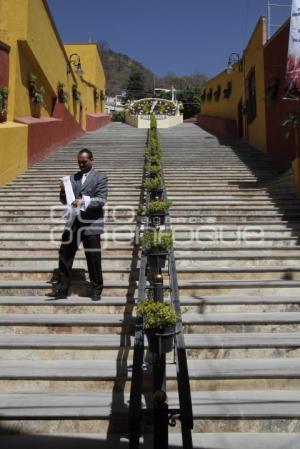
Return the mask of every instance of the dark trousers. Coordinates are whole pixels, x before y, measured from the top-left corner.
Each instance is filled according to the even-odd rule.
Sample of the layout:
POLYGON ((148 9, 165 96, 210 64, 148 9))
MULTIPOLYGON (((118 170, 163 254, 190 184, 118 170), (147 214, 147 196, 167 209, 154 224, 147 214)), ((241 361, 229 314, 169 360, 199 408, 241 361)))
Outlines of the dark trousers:
POLYGON ((92 286, 93 292, 101 294, 103 287, 103 281, 101 261, 101 250, 100 235, 84 235, 81 231, 81 226, 79 221, 76 217, 75 221, 70 230, 65 230, 62 235, 62 241, 59 253, 59 271, 61 276, 60 289, 64 290, 68 290, 70 286, 72 267, 76 253, 81 241, 82 241, 86 257, 90 280, 92 286))

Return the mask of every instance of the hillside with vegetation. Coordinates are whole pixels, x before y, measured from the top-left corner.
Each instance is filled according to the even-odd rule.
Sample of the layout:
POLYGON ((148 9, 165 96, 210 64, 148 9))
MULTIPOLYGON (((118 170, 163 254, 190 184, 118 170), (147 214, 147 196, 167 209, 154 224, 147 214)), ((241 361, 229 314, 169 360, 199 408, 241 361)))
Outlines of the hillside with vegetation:
POLYGON ((144 81, 144 90, 145 94, 152 95, 154 87, 170 89, 173 85, 175 89, 180 90, 200 88, 207 78, 203 73, 197 71, 192 74, 184 76, 178 76, 170 72, 162 77, 158 76, 144 66, 144 65, 125 54, 118 53, 109 48, 108 44, 105 42, 100 43, 102 56, 102 60, 106 77, 106 94, 113 96, 119 94, 121 94, 122 90, 127 90, 130 77, 133 73, 140 73, 144 81))

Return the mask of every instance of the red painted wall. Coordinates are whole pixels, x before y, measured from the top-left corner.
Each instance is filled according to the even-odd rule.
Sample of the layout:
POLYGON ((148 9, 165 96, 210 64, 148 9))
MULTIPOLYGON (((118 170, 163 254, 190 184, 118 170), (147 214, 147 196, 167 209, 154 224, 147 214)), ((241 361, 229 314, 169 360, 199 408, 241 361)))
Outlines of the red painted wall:
POLYGON ((111 115, 104 113, 90 113, 92 114, 87 114, 86 119, 86 125, 87 131, 93 131, 106 125, 111 122, 111 115))
POLYGON ((83 134, 84 132, 74 118, 68 111, 63 104, 57 103, 54 108, 53 116, 48 118, 19 117, 15 119, 16 122, 28 125, 28 165, 29 167, 41 160, 49 154, 70 141, 83 134))
POLYGON ((286 68, 288 48, 289 30, 289 21, 283 25, 283 26, 271 39, 265 46, 264 50, 265 70, 265 85, 267 89, 274 78, 279 78, 280 82, 278 92, 275 100, 270 103, 266 102, 266 119, 267 151, 271 155, 285 167, 289 167, 293 158, 295 157, 295 142, 292 134, 287 140, 286 135, 288 129, 280 124, 285 119, 289 112, 297 110, 297 102, 282 99, 284 93, 286 68))
POLYGON ((0 86, 3 86, 8 87, 9 81, 9 47, 4 44, 0 41, 0 86))
POLYGON ((218 136, 230 138, 238 138, 237 124, 235 120, 226 119, 221 117, 217 117, 205 115, 199 113, 197 116, 197 124, 209 131, 218 135, 218 136))

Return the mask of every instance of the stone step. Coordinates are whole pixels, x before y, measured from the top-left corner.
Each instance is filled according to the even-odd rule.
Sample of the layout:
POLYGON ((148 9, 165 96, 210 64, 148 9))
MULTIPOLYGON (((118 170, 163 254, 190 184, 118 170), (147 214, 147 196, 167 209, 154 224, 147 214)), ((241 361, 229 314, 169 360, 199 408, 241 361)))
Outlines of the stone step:
MULTIPOLYGON (((54 175, 52 170, 51 174, 45 172, 38 175, 36 173, 34 176, 30 173, 22 176, 14 180, 14 186, 20 185, 27 186, 29 180, 31 186, 42 184, 45 186, 50 185, 58 187, 60 179, 68 173, 72 172, 70 168, 54 175)), ((134 185, 139 185, 142 180, 142 168, 135 174, 124 175, 124 168, 122 173, 117 173, 115 169, 110 173, 105 167, 102 171, 106 173, 109 179, 109 182, 112 182, 118 185, 122 183, 122 181, 130 183, 134 185)))
MULTIPOLYGON (((236 254, 236 257, 255 257, 259 252, 261 257, 277 257, 291 255, 289 256, 298 258, 299 254, 299 246, 276 246, 256 245, 252 244, 248 246, 228 245, 224 246, 206 245, 198 248, 194 247, 185 248, 181 245, 176 248, 176 258, 205 258, 213 259, 216 255, 216 259, 221 258, 233 258, 236 254)), ((32 255, 33 258, 42 256, 45 257, 51 256, 53 258, 58 257, 58 250, 60 242, 50 245, 42 244, 36 245, 34 241, 32 246, 24 247, 23 243, 10 241, 0 248, 0 258, 3 259, 13 257, 23 257, 27 258, 32 255)), ((133 251, 133 247, 121 243, 113 247, 110 245, 107 247, 103 245, 101 253, 105 257, 132 256, 133 251)), ((79 258, 84 258, 84 253, 82 247, 77 252, 75 260, 79 258)))
MULTIPOLYGON (((38 447, 47 447, 51 448, 56 444, 67 449, 93 449, 97 448, 106 449, 124 449, 128 443, 128 437, 111 433, 52 433, 47 435, 4 435, 0 437, 3 446, 12 449, 16 449, 21 447, 24 449, 34 449, 38 447)), ((234 433, 230 432, 220 433, 192 433, 193 446, 198 449, 251 449, 255 448, 272 449, 280 449, 285 448, 294 449, 298 449, 299 433, 250 433, 240 432, 234 433)), ((170 433, 169 438, 169 443, 172 448, 182 448, 182 437, 181 433, 170 433)), ((153 434, 145 434, 145 441, 141 440, 140 445, 141 449, 153 449, 153 434)))
POLYGON ((175 253, 176 257, 205 257, 209 256, 210 257, 216 256, 225 257, 230 256, 243 257, 256 256, 257 253, 262 257, 286 255, 289 254, 294 255, 298 255, 299 251, 299 247, 287 245, 273 246, 262 244, 252 243, 248 245, 233 245, 228 243, 224 248, 220 245, 207 245, 207 243, 203 244, 201 248, 184 245, 186 246, 179 245, 175 246, 175 253))
MULTIPOLYGON (((42 248, 49 249, 54 248, 59 249, 61 242, 61 232, 60 234, 54 235, 53 238, 49 234, 48 238, 43 238, 39 237, 28 240, 25 238, 21 239, 16 236, 13 238, 3 238, 0 242, 0 248, 18 248, 23 247, 23 249, 31 249, 35 247, 40 247, 41 249, 40 253, 43 255, 42 248)), ((108 236, 107 240, 103 235, 101 242, 101 246, 103 250, 108 249, 112 251, 120 249, 127 250, 127 253, 131 251, 132 253, 133 245, 134 241, 133 236, 127 236, 121 233, 118 235, 108 236)))
MULTIPOLYGON (((0 318, 1 333, 16 334, 14 333, 52 333, 57 328, 59 333, 75 333, 81 330, 86 332, 88 328, 90 333, 106 333, 113 328, 118 334, 118 329, 122 328, 124 331, 134 324, 134 318, 131 312, 123 314, 109 313, 110 314, 97 313, 99 314, 80 313, 5 313, 0 318), (49 332, 50 327, 54 329, 49 332)), ((245 325, 250 326, 256 326, 257 330, 253 329, 253 332, 270 332, 264 330, 264 325, 276 325, 276 329, 286 332, 286 330, 280 328, 280 326, 291 325, 296 325, 289 329, 298 331, 300 320, 300 313, 294 312, 275 312, 255 313, 251 312, 239 313, 194 313, 185 313, 183 316, 183 322, 187 333, 205 333, 206 326, 210 328, 210 332, 216 333, 216 328, 224 329, 226 332, 235 330, 239 332, 239 326, 245 325)))
MULTIPOLYGON (((177 275, 180 280, 194 280, 199 281, 203 280, 207 281, 220 279, 225 280, 265 280, 300 280, 300 265, 298 266, 288 266, 284 267, 268 266, 245 267, 243 268, 231 267, 193 268, 185 267, 181 268, 177 267, 177 275)), ((19 267, 15 264, 9 268, 5 262, 2 267, 0 262, 0 280, 44 280, 49 281, 56 277, 58 261, 51 263, 47 262, 45 268, 38 264, 33 265, 30 261, 26 266, 23 262, 19 267)), ((103 266, 103 270, 104 280, 125 280, 130 278, 132 280, 138 280, 139 274, 138 268, 120 267, 115 268, 103 266)), ((81 270, 73 272, 74 279, 81 279, 84 275, 86 279, 88 275, 86 264, 83 260, 80 264, 78 263, 73 267, 81 270)), ((163 271, 166 276, 168 271, 163 271)))
POLYGON ((221 295, 225 294, 240 295, 238 294, 253 295, 287 294, 289 293, 295 295, 300 293, 300 281, 295 280, 275 280, 269 279, 257 280, 247 279, 239 281, 240 280, 223 280, 223 279, 207 281, 187 280, 181 280, 179 276, 179 291, 183 296, 190 295, 221 295))
MULTIPOLYGON (((123 381, 123 392, 129 392, 131 369, 124 361, 98 360, 22 360, 2 359, 0 363, 0 385, 8 390, 22 393, 26 388, 30 394, 41 392, 50 392, 54 394, 68 384, 68 391, 87 393, 92 390, 98 394, 101 389, 101 385, 104 381, 107 389, 123 381), (81 383, 79 389, 77 384, 81 383)), ((250 382, 249 386, 244 389, 250 392, 255 384, 254 379, 265 382, 265 392, 270 393, 282 388, 288 393, 299 389, 299 358, 273 359, 255 359, 217 359, 189 360, 188 365, 191 384, 195 419, 197 419, 197 412, 195 413, 194 392, 196 397, 203 390, 218 392, 222 395, 224 386, 235 385, 235 387, 230 389, 232 394, 242 389, 246 382, 250 382), (208 386, 213 382, 214 387, 211 391, 208 386)), ((177 377, 175 365, 169 362, 166 367, 167 388, 170 393, 169 400, 171 395, 178 396, 172 392, 176 387, 177 377)), ((149 390, 152 368, 152 364, 147 364, 144 369, 144 391, 149 390)))
MULTIPOLYGON (((33 254, 30 256, 25 257, 18 255, 0 258, 0 268, 14 268, 18 270, 30 267, 38 270, 47 268, 50 269, 55 269, 58 265, 58 256, 41 256, 38 254, 33 254)), ((132 264, 137 265, 139 260, 136 256, 133 264, 132 256, 102 256, 102 269, 106 271, 109 269, 129 270, 132 264)), ((74 261, 73 268, 77 268, 86 269, 86 260, 81 251, 80 250, 74 261)))
MULTIPOLYGON (((184 237, 177 236, 174 242, 174 246, 176 250, 184 249, 203 249, 203 245, 207 248, 217 246, 221 249, 231 247, 238 249, 242 246, 246 249, 279 247, 298 247, 300 243, 298 237, 294 236, 278 237, 265 235, 241 233, 240 235, 230 237, 217 235, 213 240, 211 235, 199 235, 196 239, 192 230, 189 236, 184 237)), ((30 248, 37 245, 46 247, 60 246, 61 242, 61 232, 48 232, 40 235, 27 232, 20 235, 11 234, 7 235, 0 233, 1 238, 0 243, 0 248, 17 248, 22 245, 25 248, 30 248)), ((102 236, 101 241, 102 248, 111 248, 126 247, 130 248, 135 242, 139 244, 139 238, 135 239, 135 233, 122 233, 117 230, 114 232, 105 232, 102 236)))
MULTIPOLYGON (((262 231, 268 233, 273 232, 277 233, 281 232, 297 234, 300 230, 300 224, 295 223, 293 225, 283 222, 279 224, 251 223, 236 223, 232 224, 228 223, 208 224, 188 222, 185 224, 172 220, 171 222, 173 231, 175 233, 184 231, 213 232, 255 232, 262 231)), ((1 226, 0 230, 3 232, 17 233, 19 231, 38 231, 36 232, 52 230, 55 225, 55 230, 59 231, 63 231, 65 225, 65 221, 62 217, 61 221, 49 222, 49 219, 34 219, 32 218, 27 220, 23 218, 15 219, 6 222, 3 218, 0 221, 1 226)), ((136 230, 136 224, 129 221, 110 221, 105 220, 105 229, 109 231, 127 232, 136 230)))
MULTIPOLYGON (((193 228, 188 224, 185 230, 178 230, 174 225, 173 232, 174 241, 196 241, 197 243, 205 241, 238 241, 236 240, 245 241, 271 241, 282 241, 287 240, 292 241, 296 241, 300 240, 293 230, 278 231, 255 228, 251 229, 247 226, 240 226, 238 230, 234 231, 228 231, 216 227, 209 230, 202 230, 197 228, 193 228)), ((50 240, 60 240, 64 226, 51 225, 48 230, 33 230, 23 229, 23 231, 17 230, 12 225, 9 231, 2 230, 1 225, 0 236, 0 240, 50 240)), ((135 227, 131 226, 131 230, 126 226, 110 226, 109 228, 105 227, 105 231, 102 237, 102 241, 107 240, 129 241, 135 237, 135 227)))
MULTIPOLYGON (((270 266, 242 267, 230 267, 222 266, 223 267, 200 268, 202 269, 189 267, 181 268, 177 267, 177 275, 179 280, 193 280, 197 281, 204 280, 208 281, 211 280, 238 280, 236 281, 249 280, 278 280, 282 279, 289 280, 300 280, 300 263, 299 266, 282 267, 270 266)), ((1 269, 0 271, 0 277, 1 275, 1 269)))
MULTIPOLYGON (((36 187, 34 188, 31 186, 25 187, 9 186, 1 187, 0 194, 1 198, 9 198, 18 196, 22 197, 26 197, 31 196, 40 199, 41 197, 41 193, 43 193, 43 199, 46 196, 58 198, 59 194, 59 188, 56 186, 51 186, 47 187, 43 186, 36 187), (39 188, 37 193, 37 187, 39 188)), ((126 193, 122 188, 122 184, 118 185, 114 184, 109 186, 109 197, 117 195, 121 197, 123 196, 134 195, 140 192, 141 185, 132 185, 126 186, 126 193)), ((259 198, 262 196, 255 195, 259 198)), ((266 198, 270 198, 267 195, 266 198)))
MULTIPOLYGON (((247 223, 242 222, 238 223, 234 222, 230 222, 206 223, 207 224, 199 223, 193 223, 193 220, 184 222, 182 223, 180 219, 176 219, 172 217, 171 223, 172 225, 172 229, 176 231, 185 231, 191 229, 196 229, 202 232, 215 230, 219 231, 234 232, 241 230, 249 230, 249 231, 262 229, 266 232, 280 232, 289 231, 295 233, 300 230, 300 223, 292 223, 284 221, 270 222, 272 223, 260 222, 258 221, 254 223, 253 222, 247 223)), ((5 225, 1 227, 1 231, 2 230, 5 225)))
POLYGON ((33 334, 38 333, 47 334, 51 334, 55 333, 60 334, 112 334, 134 334, 134 328, 135 318, 131 313, 120 313, 122 314, 113 313, 103 314, 105 313, 91 314, 87 313, 83 314, 77 313, 58 314, 48 313, 40 314, 36 313, 32 314, 28 313, 6 313, 0 317, 0 328, 1 334, 11 335, 12 334, 33 334))
MULTIPOLYGON (((127 414, 128 394, 124 396, 122 392, 113 392, 113 410, 111 409, 112 395, 111 391, 99 391, 96 395, 92 393, 34 393, 30 394, 22 393, 1 393, 0 398, 0 408, 3 414, 2 421, 6 429, 23 431, 28 430, 24 433, 36 433, 36 424, 43 424, 40 428, 45 433, 58 431, 77 432, 80 423, 80 432, 103 432, 108 430, 109 418, 113 417, 127 420, 127 414), (14 420, 18 420, 18 426, 14 420)), ((234 424, 237 431, 241 429, 242 422, 250 428, 256 438, 250 438, 251 443, 264 442, 263 433, 255 434, 255 432, 267 432, 272 424, 278 423, 281 432, 288 432, 291 420, 297 425, 299 413, 299 392, 280 390, 267 392, 259 390, 246 392, 241 391, 227 392, 193 392, 193 405, 195 420, 194 432, 199 432, 202 424, 202 432, 209 430, 211 437, 216 435, 212 433, 213 421, 217 418, 215 427, 232 429, 230 423, 234 424)), ((282 446, 297 448, 295 444, 295 438, 298 434, 282 433, 277 442, 285 443, 292 442, 293 446, 282 446)), ((178 400, 176 395, 169 393, 169 407, 178 408, 178 400)), ((262 447, 266 449, 266 446, 250 446, 254 447, 262 447)), ((227 444, 226 448, 234 449, 227 444)), ((221 449, 223 445, 211 447, 217 447, 221 449)), ((235 437, 240 438, 238 432, 235 437)), ((277 445, 271 447, 281 447, 277 445)))
MULTIPOLYGON (((182 195, 185 193, 196 196, 200 195, 205 198, 219 196, 223 198, 225 196, 230 196, 234 197, 238 196, 259 198, 264 197, 275 200, 280 199, 296 200, 294 196, 288 192, 271 192, 267 187, 267 185, 264 187, 241 188, 240 186, 228 184, 226 187, 226 191, 224 191, 224 184, 217 184, 214 186, 210 185, 206 187, 201 183, 197 186, 197 180, 191 185, 184 184, 179 186, 170 179, 168 182, 168 194, 182 195)), ((29 192, 34 195, 38 195, 36 188, 24 183, 23 187, 18 183, 14 182, 1 187, 1 194, 5 194, 7 193, 13 195, 18 191, 23 192, 29 192)), ((38 187, 42 190, 41 191, 49 194, 52 192, 56 195, 59 190, 58 185, 53 183, 48 186, 43 183, 38 187)), ((123 183, 115 180, 110 182, 110 192, 117 190, 122 194, 122 189, 123 183)), ((133 191, 137 191, 140 186, 129 182, 127 190, 133 191)), ((33 179, 34 184, 38 182, 33 179)))
MULTIPOLYGON (((26 213, 25 216, 17 216, 9 215, 0 217, 1 231, 5 226, 9 226, 10 230, 14 225, 22 227, 23 226, 38 226, 51 227, 52 223, 56 226, 63 228, 65 224, 65 219, 61 215, 51 218, 51 222, 49 219, 49 215, 33 216, 26 216, 26 213)), ((105 216, 105 228, 120 227, 122 228, 126 226, 135 227, 135 223, 132 217, 118 219, 118 210, 113 217, 111 213, 109 217, 105 216)), ((285 223, 286 222, 282 222, 284 227, 285 223)))
MULTIPOLYGON (((229 197, 217 198, 219 197, 211 198, 203 197, 199 196, 195 197, 191 197, 188 193, 186 195, 178 196, 168 194, 168 198, 173 202, 174 208, 185 204, 188 207, 192 206, 201 205, 201 207, 209 205, 212 210, 216 206, 220 206, 224 205, 224 207, 231 206, 235 207, 249 205, 249 209, 250 208, 257 205, 259 207, 269 207, 271 206, 279 208, 296 207, 299 205, 299 201, 292 199, 289 200, 285 198, 281 200, 277 199, 276 201, 272 198, 259 198, 245 197, 237 198, 229 197)), ((53 200, 55 200, 53 195, 53 200)), ((0 200, 1 201, 5 202, 6 201, 0 200)))
MULTIPOLYGON (((124 360, 124 353, 126 349, 126 360, 132 362, 134 337, 127 334, 118 335, 98 334, 18 334, 0 335, 0 341, 1 359, 6 360, 92 360, 124 360)), ((267 333, 259 332, 254 333, 215 334, 185 334, 185 343, 189 360, 196 359, 236 359, 279 358, 299 358, 300 352, 300 332, 271 332, 267 333)), ((147 339, 145 339, 145 348, 147 348, 147 339)), ((171 362, 172 354, 170 354, 169 361, 171 362)))
MULTIPOLYGON (((85 360, 84 364, 79 360, 0 360, 0 380, 23 380, 27 379, 46 380, 51 379, 52 381, 61 379, 80 380, 97 380, 95 379, 111 380, 119 378, 127 378, 131 377, 131 370, 124 366, 116 366, 115 360, 85 360)), ((191 380, 198 379, 229 379, 270 378, 296 378, 300 377, 300 360, 297 358, 275 359, 242 359, 192 360, 188 361, 189 376, 191 380)), ((167 379, 173 380, 177 378, 176 368, 174 364, 167 364, 166 371, 167 379)), ((150 375, 152 371, 152 367, 148 366, 145 370, 144 375, 150 375)))
MULTIPOLYGON (((37 207, 37 202, 34 198, 27 201, 17 197, 18 198, 8 201, 6 200, 0 201, 1 208, 5 211, 8 210, 12 210, 18 208, 17 210, 26 211, 33 207, 38 210, 51 210, 51 208, 60 209, 64 210, 64 206, 60 202, 58 198, 53 197, 53 200, 43 200, 39 201, 37 207), (22 203, 22 207, 20 209, 20 202, 22 203)), ((125 207, 133 207, 137 208, 139 204, 139 198, 137 195, 136 198, 130 199, 115 196, 109 199, 105 211, 109 208, 122 206, 125 207)))
MULTIPOLYGON (((10 268, 6 267, 0 267, 0 280, 22 280, 49 281, 57 279, 57 270, 58 262, 55 262, 52 267, 48 266, 44 268, 39 267, 35 267, 30 264, 19 268, 13 267, 10 268)), ((131 269, 118 267, 119 268, 102 268, 104 283, 111 281, 120 280, 124 281, 128 280, 135 281, 139 279, 139 269, 135 268, 131 269)), ((88 271, 86 267, 86 264, 82 263, 82 267, 79 271, 73 270, 72 276, 74 280, 88 279, 88 271)), ((294 280, 298 277, 298 274, 294 271, 288 271, 294 280)), ((279 273, 277 277, 281 278, 279 273)))
MULTIPOLYGON (((23 218, 28 217, 47 217, 49 222, 53 220, 59 218, 61 223, 64 210, 64 206, 57 203, 54 208, 41 206, 40 208, 28 206, 22 209, 16 208, 12 206, 8 206, 4 209, 0 211, 2 217, 18 217, 22 216, 23 218)), ((104 210, 106 218, 113 218, 115 221, 122 217, 129 217, 131 223, 135 217, 138 204, 131 205, 125 203, 121 206, 119 202, 118 203, 105 206, 104 210)))
MULTIPOLYGON (((234 212, 236 215, 241 214, 252 215, 262 211, 265 216, 278 213, 279 214, 292 214, 299 213, 300 205, 296 204, 288 204, 281 207, 274 204, 266 205, 252 204, 248 205, 246 201, 244 205, 238 203, 234 204, 229 203, 225 204, 221 204, 213 205, 209 207, 205 204, 201 205, 201 203, 193 202, 190 204, 186 205, 183 203, 175 202, 170 209, 170 214, 175 216, 179 211, 191 212, 196 215, 203 214, 216 215, 224 210, 224 216, 228 210, 228 213, 234 212)), ((4 210, 9 210, 12 206, 6 205, 4 210)))
MULTIPOLYGON (((211 238, 214 236, 200 236, 196 239, 191 230, 190 236, 192 237, 184 239, 176 238, 174 242, 174 247, 176 251, 184 248, 187 250, 191 249, 194 250, 218 246, 220 250, 227 248, 231 248, 242 249, 243 246, 245 250, 255 249, 274 248, 295 247, 295 248, 299 247, 299 238, 295 236, 285 237, 270 237, 262 233, 261 235, 257 234, 258 235, 243 233, 232 238, 216 235, 216 238, 211 238)), ((13 240, 5 239, 0 243, 1 248, 7 246, 7 242, 13 242, 13 240)), ((117 240, 121 241, 121 233, 117 240)), ((41 241, 43 239, 35 239, 41 241)), ((34 240, 32 240, 33 245, 34 240)))
MULTIPOLYGON (((50 282, 40 281, 34 281, 8 280, 9 281, 2 280, 0 283, 0 296, 13 295, 21 296, 50 295, 52 292, 52 286, 50 282)), ((136 282, 132 281, 124 281, 120 280, 112 281, 105 281, 104 294, 110 296, 122 296, 126 295, 132 296, 136 288, 136 282)), ((71 285, 69 293, 70 295, 74 293, 85 296, 90 290, 90 286, 88 282, 80 281, 74 281, 71 285)))
MULTIPOLYGON (((30 240, 31 242, 36 240, 41 241, 61 241, 62 229, 56 231, 56 226, 52 226, 49 231, 36 231, 36 232, 25 230, 21 233, 17 233, 12 230, 11 232, 0 232, 0 239, 3 241, 23 241, 30 240)), ((101 237, 102 242, 108 241, 112 241, 113 244, 117 241, 121 241, 130 242, 135 236, 135 232, 128 232, 128 229, 121 230, 117 225, 110 230, 105 230, 101 237)))
MULTIPOLYGON (((300 254, 295 253, 291 254, 282 252, 279 254, 268 254, 246 255, 240 254, 216 255, 208 256, 210 255, 197 254, 184 256, 183 254, 179 255, 176 254, 176 265, 177 269, 190 268, 199 269, 211 267, 221 268, 226 267, 235 269, 247 267, 249 268, 260 267, 265 267, 272 266, 277 268, 281 267, 284 269, 288 266, 298 266, 300 254)), ((4 266, 2 261, 0 258, 0 266, 4 266)), ((9 262, 7 261, 8 266, 9 266, 9 262)))
POLYGON ((295 332, 300 330, 298 313, 294 311, 285 312, 281 311, 277 312, 248 312, 247 309, 243 312, 231 312, 229 307, 229 310, 216 313, 203 313, 200 308, 197 314, 194 310, 192 313, 184 313, 183 317, 184 331, 188 334, 193 334, 197 333, 206 334, 216 333, 221 334, 247 332, 255 333, 256 332, 260 333, 278 332, 295 332))
MULTIPOLYGON (((4 248, 0 248, 0 258, 8 257, 15 257, 19 256, 24 257, 28 257, 32 255, 34 259, 35 255, 41 256, 41 254, 45 257, 50 256, 54 257, 58 257, 59 242, 52 245, 43 245, 28 247, 25 248, 21 245, 16 244, 8 245, 4 248)), ((133 250, 132 246, 130 247, 124 244, 120 244, 119 246, 110 247, 110 245, 106 248, 103 244, 101 251, 102 256, 108 256, 106 257, 115 256, 132 256, 133 250)), ((75 261, 79 257, 84 258, 84 253, 82 248, 77 251, 75 261)))
MULTIPOLYGON (((294 238, 295 239, 299 238, 294 230, 270 230, 261 228, 258 226, 251 228, 247 225, 240 225, 238 229, 233 231, 224 229, 217 226, 211 226, 211 228, 206 230, 187 224, 184 230, 178 229, 176 225, 172 228, 174 237, 179 240, 189 239, 202 240, 217 240, 221 238, 229 240, 240 238, 245 238, 253 239, 257 238, 264 239, 294 238)), ((0 234, 5 238, 6 233, 2 232, 0 234)))
MULTIPOLYGON (((206 225, 226 223, 242 225, 243 224, 259 225, 263 221, 267 219, 271 224, 287 224, 291 226, 300 222, 300 214, 290 214, 278 213, 275 215, 264 214, 250 215, 239 215, 234 212, 230 215, 213 213, 210 215, 203 215, 199 213, 186 214, 181 211, 174 214, 172 210, 170 212, 170 221, 174 224, 178 223, 183 224, 201 224, 206 225)), ((2 217, 8 217, 11 215, 7 214, 2 217)))
MULTIPOLYGON (((0 311, 3 313, 18 313, 21 311, 28 313, 107 313, 113 312, 120 313, 126 311, 132 311, 135 301, 133 297, 129 297, 125 300, 121 297, 115 297, 103 296, 100 302, 92 302, 89 297, 75 296, 70 296, 66 299, 56 301, 46 296, 40 296, 0 296, 0 311)), ((185 312, 205 313, 205 314, 213 312, 221 313, 254 312, 277 312, 282 311, 286 312, 299 311, 300 305, 300 300, 298 296, 283 295, 264 296, 260 295, 256 296, 227 295, 225 296, 203 296, 199 298, 195 297, 181 296, 180 301, 185 312)))

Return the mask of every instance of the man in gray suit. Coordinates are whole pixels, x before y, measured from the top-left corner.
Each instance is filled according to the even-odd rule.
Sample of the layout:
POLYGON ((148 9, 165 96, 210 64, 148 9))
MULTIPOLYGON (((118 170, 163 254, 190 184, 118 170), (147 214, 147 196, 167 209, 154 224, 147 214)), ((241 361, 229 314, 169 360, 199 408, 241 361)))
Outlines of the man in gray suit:
MULTIPOLYGON (((101 250, 100 235, 104 229, 104 220, 103 207, 106 201, 108 188, 107 183, 107 176, 103 173, 97 172, 93 167, 93 155, 91 151, 85 148, 80 150, 77 156, 80 171, 71 176, 70 179, 74 194, 75 200, 69 208, 68 219, 65 229, 62 235, 62 241, 59 253, 59 271, 61 280, 53 294, 54 299, 62 299, 67 297, 70 284, 72 267, 76 252, 81 242, 83 243, 92 289, 91 298, 95 301, 100 300, 103 287, 103 280, 101 262, 101 250)), ((63 182, 61 182, 60 201, 66 205, 66 196, 63 182)))

